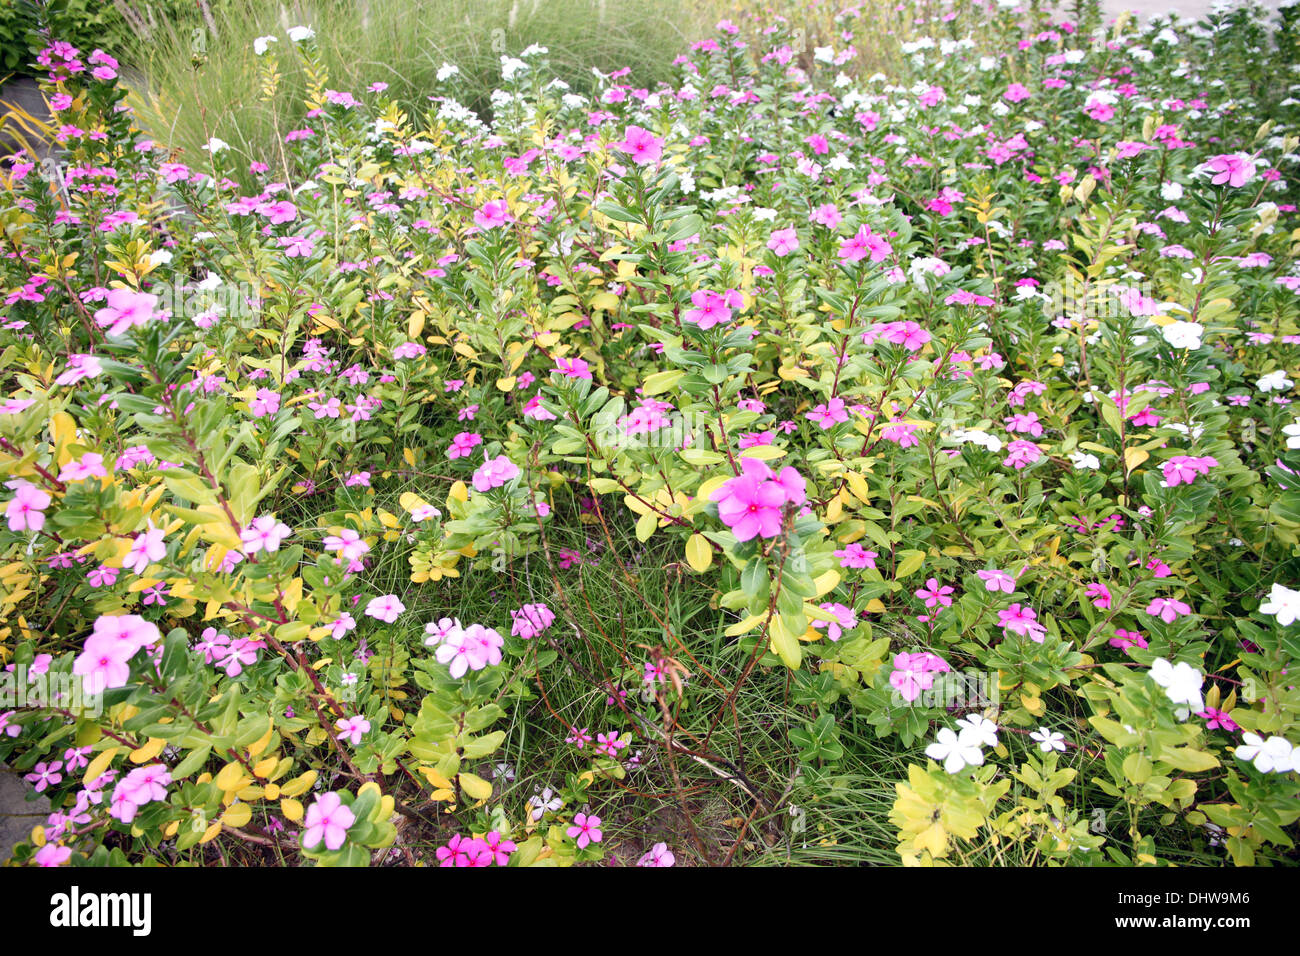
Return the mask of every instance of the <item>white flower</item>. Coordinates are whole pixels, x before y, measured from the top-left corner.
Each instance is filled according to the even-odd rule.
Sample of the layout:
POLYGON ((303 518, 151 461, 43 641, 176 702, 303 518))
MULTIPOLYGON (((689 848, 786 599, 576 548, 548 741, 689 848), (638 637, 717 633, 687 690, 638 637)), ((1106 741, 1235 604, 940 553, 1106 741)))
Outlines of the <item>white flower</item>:
POLYGON ((1176 201, 1182 198, 1183 194, 1183 188, 1181 184, 1172 181, 1168 182, 1164 182, 1161 187, 1161 197, 1166 201, 1176 201))
POLYGON ((1288 436, 1286 443, 1288 449, 1300 449, 1300 418, 1294 423, 1282 428, 1282 433, 1288 436))
POLYGON ((315 38, 315 33, 312 28, 305 26, 295 26, 287 29, 287 34, 290 40, 295 43, 300 43, 315 38))
POLYGON ((1288 378, 1283 370, 1278 369, 1260 378, 1257 383, 1258 390, 1265 392, 1276 390, 1283 391, 1290 389, 1295 383, 1288 378))
POLYGON ((1257 770, 1263 773, 1275 772, 1283 773, 1296 769, 1297 754, 1292 744, 1284 738, 1277 736, 1270 736, 1266 742, 1256 734, 1248 732, 1243 734, 1243 743, 1235 748, 1235 757, 1253 763, 1257 770))
POLYGON ((173 254, 169 251, 165 250, 156 250, 148 253, 148 261, 150 265, 155 266, 165 265, 171 262, 173 258, 173 254))
POLYGON ((1175 348, 1190 349, 1197 349, 1201 347, 1201 339, 1205 328, 1198 323, 1177 320, 1164 326, 1161 331, 1166 342, 1175 348))
POLYGON ((219 138, 213 137, 202 148, 213 153, 229 148, 229 144, 219 138))
POLYGON ((519 72, 527 68, 527 64, 522 60, 507 56, 501 56, 501 68, 502 78, 507 81, 511 79, 519 72))
POLYGON ((1062 751, 1066 749, 1064 734, 1051 731, 1046 728, 1040 728, 1039 730, 1030 734, 1031 739, 1037 741, 1042 752, 1047 753, 1053 750, 1062 751))
POLYGON ((829 63, 834 63, 834 51, 832 47, 828 46, 814 47, 814 59, 816 62, 829 63))
POLYGON ((1076 469, 1095 470, 1100 467, 1100 460, 1094 455, 1082 452, 1076 451, 1070 453, 1068 457, 1076 469))
POLYGON ((530 816, 534 822, 539 822, 546 812, 557 812, 565 805, 559 797, 555 797, 551 788, 545 788, 540 795, 535 795, 529 798, 530 816))
POLYGON ((1204 703, 1201 691, 1204 676, 1189 664, 1180 661, 1176 666, 1161 657, 1153 662, 1149 673, 1152 679, 1165 690, 1168 697, 1173 703, 1180 705, 1178 712, 1181 719, 1186 719, 1187 710, 1204 711, 1204 703))
POLYGON ((929 745, 925 752, 928 757, 943 761, 944 769, 951 774, 956 773, 967 766, 977 766, 983 763, 983 755, 978 744, 967 736, 965 731, 960 737, 950 728, 941 728, 938 733, 936 742, 929 745))
POLYGON ((960 729, 960 737, 979 746, 997 747, 998 743, 997 737, 998 729, 996 723, 978 714, 973 714, 966 718, 959 719, 956 724, 960 729))
POLYGON ((1261 614, 1276 615, 1278 625, 1283 627, 1291 625, 1300 619, 1300 592, 1286 587, 1278 583, 1274 583, 1271 588, 1268 601, 1260 605, 1259 610, 1261 614))
POLYGON ((459 68, 449 63, 444 62, 438 70, 436 74, 437 81, 444 82, 452 76, 460 73, 459 68))
POLYGON ((529 57, 537 55, 544 55, 549 52, 547 47, 534 43, 522 51, 520 57, 529 57))
POLYGON ((261 56, 265 54, 269 48, 269 44, 278 42, 277 36, 269 35, 257 37, 253 43, 255 55, 261 56))

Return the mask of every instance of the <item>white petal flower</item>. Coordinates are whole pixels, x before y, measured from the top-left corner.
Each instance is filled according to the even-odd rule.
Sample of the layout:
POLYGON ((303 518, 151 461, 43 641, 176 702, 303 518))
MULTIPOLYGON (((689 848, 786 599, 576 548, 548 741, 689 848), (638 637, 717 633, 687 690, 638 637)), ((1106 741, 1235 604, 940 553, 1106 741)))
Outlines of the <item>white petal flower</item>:
POLYGON ((1293 590, 1275 582, 1271 589, 1268 601, 1260 605, 1259 609, 1260 613, 1276 616, 1278 625, 1283 627, 1291 625, 1300 619, 1300 591, 1293 590))
POLYGON ((265 54, 269 48, 269 44, 278 42, 277 36, 269 35, 257 37, 254 41, 254 51, 257 56, 261 56, 265 54))
POLYGON ((1031 739, 1037 741, 1042 752, 1047 753, 1053 750, 1064 751, 1066 747, 1064 734, 1048 730, 1047 728, 1040 728, 1039 730, 1030 734, 1031 739))
POLYGON ((305 26, 295 26, 288 29, 287 32, 289 39, 295 43, 300 43, 315 38, 315 33, 312 28, 305 26))
POLYGON ((961 737, 950 728, 941 728, 938 733, 936 742, 929 745, 925 752, 927 756, 943 762, 944 769, 951 774, 956 773, 967 766, 976 766, 983 763, 983 755, 978 745, 965 736, 964 731, 961 737))

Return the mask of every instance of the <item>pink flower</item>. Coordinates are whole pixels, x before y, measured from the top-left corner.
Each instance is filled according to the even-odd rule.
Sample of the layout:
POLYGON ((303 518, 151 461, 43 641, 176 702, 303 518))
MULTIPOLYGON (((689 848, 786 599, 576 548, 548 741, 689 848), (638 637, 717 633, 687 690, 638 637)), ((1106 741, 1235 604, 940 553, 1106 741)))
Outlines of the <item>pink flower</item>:
POLYGON ((129 678, 129 667, 127 663, 140 648, 155 644, 162 639, 160 633, 155 625, 136 615, 101 615, 94 624, 92 633, 85 642, 82 654, 74 661, 73 673, 83 678, 83 688, 87 694, 100 694, 106 689, 126 686, 129 678))
POLYGON ((675 863, 675 856, 668 848, 666 844, 661 842, 654 845, 651 850, 644 854, 637 862, 637 867, 672 867, 675 863))
POLYGON ((1255 166, 1252 158, 1248 154, 1237 153, 1218 155, 1210 158, 1204 165, 1207 170, 1216 174, 1211 181, 1214 185, 1226 184, 1233 188, 1239 188, 1254 178, 1255 166))
POLYGON ((827 628, 827 637, 832 642, 838 642, 844 631, 856 627, 858 622, 852 609, 839 603, 822 603, 820 607, 834 616, 835 620, 830 622, 818 620, 810 620, 811 625, 818 630, 827 628))
POLYGON ((783 525, 783 509, 786 504, 802 504, 805 499, 805 481, 792 467, 783 468, 780 476, 774 475, 766 464, 756 459, 741 458, 742 474, 727 481, 710 496, 710 500, 718 502, 719 519, 732 531, 738 541, 745 542, 757 536, 768 538, 779 536, 783 525))
POLYGON ((839 258, 848 262, 859 262, 869 255, 873 263, 881 262, 892 254, 893 250, 889 242, 883 237, 877 235, 864 224, 855 235, 841 243, 838 253, 839 258))
POLYGON ((951 608, 953 601, 950 596, 956 589, 951 586, 941 586, 937 579, 932 577, 926 581, 925 587, 918 589, 915 593, 916 597, 923 599, 927 608, 932 608, 938 605, 951 608))
POLYGON ((591 843, 599 843, 602 839, 603 835, 600 829, 601 819, 596 816, 579 813, 574 816, 573 824, 566 829, 566 834, 571 838, 575 838, 578 848, 583 849, 591 843))
POLYGON ((49 763, 43 762, 37 763, 34 768, 34 772, 25 775, 24 779, 34 785, 35 792, 39 793, 51 786, 57 785, 63 778, 59 771, 63 765, 62 761, 54 761, 49 763))
POLYGON ((797 250, 800 246, 796 229, 792 227, 780 230, 775 230, 771 235, 766 247, 779 257, 783 257, 797 250))
POLYGON ((1088 585, 1086 589, 1085 596, 1093 599, 1092 603, 1096 607, 1103 610, 1109 610, 1112 605, 1112 596, 1109 590, 1104 584, 1097 582, 1093 582, 1088 585))
POLYGON ((350 718, 339 718, 334 727, 340 732, 337 739, 349 741, 354 747, 359 744, 363 735, 371 729, 371 723, 364 716, 358 715, 350 718))
POLYGON ((476 433, 462 432, 454 437, 447 453, 448 459, 455 459, 468 456, 474 447, 482 443, 482 436, 476 433))
POLYGON ((1148 642, 1139 632, 1116 629, 1116 636, 1108 641, 1110 645, 1127 652, 1136 646, 1145 650, 1148 646, 1148 642))
POLYGON ((707 290, 699 290, 691 294, 691 302, 696 307, 686 311, 682 316, 683 321, 698 325, 703 331, 718 325, 728 323, 732 317, 732 310, 727 307, 728 296, 707 290))
POLYGON ((1195 715, 1207 721, 1206 728, 1210 730, 1220 728, 1233 733, 1241 728, 1225 711, 1207 707, 1205 711, 1199 712, 1195 715))
POLYGON ((121 335, 133 327, 142 327, 155 317, 154 309, 158 302, 158 296, 135 292, 128 289, 118 288, 109 291, 106 306, 96 311, 95 318, 98 325, 107 328, 109 337, 121 335))
POLYGON ((355 816, 350 808, 343 805, 339 793, 329 792, 320 796, 307 810, 304 820, 305 828, 302 839, 303 847, 307 849, 319 848, 322 840, 326 849, 333 851, 342 847, 346 837, 346 832, 355 822, 355 816))
POLYGON ((274 516, 266 515, 257 518, 241 532, 240 537, 246 555, 252 555, 264 550, 268 552, 278 551, 283 539, 291 535, 293 531, 286 525, 276 520, 274 516))
POLYGON ((623 141, 611 145, 617 149, 629 155, 634 163, 641 166, 657 164, 662 156, 663 142, 647 130, 635 125, 626 127, 623 141))
POLYGON ((496 458, 487 461, 474 472, 472 480, 473 487, 481 493, 501 486, 520 475, 520 470, 506 455, 501 455, 496 458))
POLYGON ((17 487, 15 497, 8 502, 5 513, 9 529, 15 532, 27 530, 38 531, 43 528, 45 520, 44 509, 48 508, 52 501, 51 496, 30 483, 24 482, 17 487))
POLYGON ((386 623, 393 623, 405 610, 405 606, 395 594, 390 594, 370 599, 363 613, 386 623))
POLYGON ((591 742, 593 738, 589 735, 588 728, 577 729, 575 727, 567 738, 566 736, 566 742, 575 745, 578 749, 582 749, 586 744, 591 742))
POLYGON ((67 862, 72 852, 71 848, 53 843, 47 843, 36 852, 35 859, 38 865, 42 867, 57 867, 67 862))
POLYGON ((977 574, 984 583, 987 591, 992 592, 1001 591, 1010 594, 1015 590, 1015 579, 1008 573, 1001 570, 994 569, 990 570, 977 570, 977 574))
POLYGON ((127 555, 123 560, 122 566, 131 570, 138 575, 143 574, 151 563, 161 560, 166 554, 163 529, 154 528, 151 521, 146 531, 137 535, 127 555))
POLYGON ((280 408, 281 398, 280 393, 264 388, 259 388, 250 404, 250 411, 254 417, 260 418, 277 414, 280 408))
POLYGON ((1001 464, 1008 466, 1012 466, 1019 470, 1036 461, 1043 456, 1041 450, 1035 443, 1023 440, 1013 440, 1007 444, 1007 456, 1001 464))
POLYGON ((849 417, 845 402, 841 398, 832 398, 826 403, 820 404, 804 416, 824 430, 828 430, 836 424, 848 421, 849 417))
POLYGON ((1160 466, 1165 476, 1165 487, 1172 487, 1182 484, 1192 484, 1198 475, 1207 475, 1209 468, 1219 465, 1216 459, 1210 456, 1198 457, 1179 455, 1172 457, 1160 466))
POLYGON ((503 839, 499 831, 493 830, 486 834, 482 841, 487 851, 492 857, 497 866, 507 866, 509 859, 509 855, 517 849, 516 844, 509 840, 503 839))
POLYGON ((537 636, 544 632, 555 620, 555 615, 546 604, 542 603, 525 604, 521 609, 511 611, 513 622, 511 634, 527 640, 537 636))
POLYGON ((844 549, 833 552, 833 556, 840 558, 841 567, 848 568, 876 568, 875 559, 879 556, 877 552, 865 550, 859 543, 848 544, 844 549))
POLYGON ((504 638, 496 631, 478 624, 473 624, 464 628, 448 632, 435 652, 435 658, 439 663, 448 664, 450 676, 459 680, 469 670, 477 671, 500 663, 504 638))
POLYGON ((1031 608, 1023 607, 1018 603, 1014 603, 1007 609, 998 611, 999 625, 1007 631, 1023 636, 1029 636, 1035 643, 1042 643, 1045 636, 1045 627, 1036 620, 1036 612, 1031 608))
POLYGON ((890 676, 890 683, 905 701, 909 702, 915 701, 922 691, 932 688, 937 673, 951 670, 950 666, 937 655, 930 652, 919 652, 915 653, 900 653, 894 656, 894 669, 890 676))
POLYGON ((1180 616, 1188 615, 1192 613, 1191 607, 1185 603, 1176 599, 1168 598, 1156 598, 1151 601, 1146 610, 1147 615, 1159 617, 1166 623, 1172 623, 1180 616))
POLYGON ((475 211, 473 218, 476 225, 481 229, 490 229, 505 225, 511 221, 508 204, 504 199, 485 203, 483 207, 475 211))
POLYGON ((563 375, 571 378, 592 379, 590 365, 585 360, 578 358, 557 358, 555 369, 563 375))

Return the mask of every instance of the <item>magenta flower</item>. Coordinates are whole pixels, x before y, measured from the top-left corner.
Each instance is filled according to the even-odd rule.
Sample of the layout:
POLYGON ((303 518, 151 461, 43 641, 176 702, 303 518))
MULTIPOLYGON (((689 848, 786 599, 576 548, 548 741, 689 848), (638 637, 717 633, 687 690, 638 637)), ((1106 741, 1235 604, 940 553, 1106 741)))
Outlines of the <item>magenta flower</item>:
POLYGON ((634 163, 642 166, 655 164, 659 162, 663 151, 663 141, 657 138, 650 132, 638 126, 630 125, 625 131, 623 141, 611 145, 615 148, 629 155, 634 163))
POLYGON ((873 263, 878 263, 889 257, 893 251, 891 244, 883 237, 879 236, 863 224, 855 235, 841 243, 838 253, 839 258, 847 262, 858 262, 869 256, 873 263))
POLYGON ((23 482, 16 489, 15 497, 8 502, 5 513, 9 529, 15 532, 27 530, 38 531, 43 528, 45 520, 44 510, 51 504, 52 499, 49 495, 30 483, 23 482))
POLYGON ((835 397, 825 403, 817 405, 811 412, 806 413, 805 417, 819 426, 822 430, 828 430, 837 424, 848 421, 849 417, 845 402, 841 398, 835 397))
POLYGON ((462 432, 454 437, 447 453, 448 459, 455 459, 468 456, 474 447, 482 443, 482 436, 476 433, 462 432))
POLYGON ((508 204, 505 200, 489 201, 481 208, 475 211, 473 218, 476 225, 481 229, 490 229, 505 225, 511 221, 508 204))
POLYGON ((482 842, 498 867, 508 865, 509 855, 518 848, 514 842, 503 838, 499 831, 493 830, 486 834, 482 842))
POLYGON ((1148 642, 1139 632, 1116 629, 1116 636, 1108 641, 1110 645, 1127 652, 1135 646, 1145 650, 1148 646, 1148 642))
POLYGON ((992 592, 1002 591, 1009 594, 1015 591, 1015 579, 1007 572, 996 569, 988 570, 977 570, 977 575, 984 583, 987 591, 992 592))
POLYGON ((1018 603, 1014 603, 1007 609, 998 611, 999 625, 1007 631, 1023 636, 1029 636, 1035 643, 1042 643, 1045 636, 1045 627, 1036 620, 1036 612, 1031 608, 1023 607, 1018 603))
POLYGON ((732 317, 732 309, 728 307, 728 295, 706 290, 698 290, 690 295, 694 308, 687 310, 682 316, 683 321, 697 325, 703 330, 707 330, 715 326, 729 322, 732 317))
POLYGON ((25 775, 24 779, 34 785, 34 789, 38 794, 51 786, 57 785, 63 778, 59 771, 63 766, 62 761, 42 762, 36 764, 33 772, 25 775))
POLYGON ((291 535, 293 531, 286 525, 276 520, 274 516, 266 515, 257 518, 239 534, 246 554, 251 555, 263 550, 270 552, 278 551, 283 539, 291 535))
POLYGON ((1095 607, 1104 610, 1109 610, 1112 605, 1112 596, 1108 588, 1103 584, 1099 582, 1093 582, 1088 585, 1086 589, 1085 596, 1093 599, 1092 602, 1095 607))
POLYGON ((386 623, 393 623, 405 610, 405 606, 396 595, 390 594, 371 599, 366 606, 364 613, 386 623))
POLYGON ((302 838, 303 848, 308 849, 318 848, 323 841, 325 848, 332 851, 342 847, 346 837, 346 832, 355 822, 355 816, 350 808, 343 805, 339 793, 329 792, 320 796, 307 810, 304 820, 305 828, 302 838))
POLYGON ((916 597, 923 599, 927 608, 932 608, 938 605, 951 608, 953 601, 950 595, 956 591, 954 587, 945 585, 941 586, 937 579, 932 577, 926 581, 925 586, 914 593, 916 597))
POLYGON ((770 469, 763 463, 755 459, 743 458, 741 462, 744 470, 740 475, 727 481, 710 496, 710 500, 718 502, 719 519, 728 527, 740 543, 758 537, 771 538, 780 535, 783 524, 783 508, 790 499, 787 489, 774 480, 770 469))
POLYGON ((341 718, 336 722, 335 727, 339 732, 338 739, 348 741, 354 746, 359 744, 363 735, 371 729, 371 724, 364 716, 358 715, 350 718, 341 718))
POLYGON ((1192 613, 1191 607, 1185 603, 1176 599, 1168 598, 1157 598, 1152 600, 1146 610, 1147 615, 1159 617, 1166 623, 1172 623, 1180 616, 1188 615, 1192 613))
POLYGON ((637 867, 672 867, 675 863, 675 857, 666 844, 661 842, 654 845, 651 850, 644 854, 637 862, 637 867))
POLYGON ((1195 714, 1208 722, 1206 726, 1207 730, 1220 729, 1231 732, 1240 731, 1240 726, 1224 711, 1208 707, 1203 711, 1195 714))
POLYGON ((848 568, 876 568, 875 560, 878 556, 877 552, 865 550, 859 543, 848 544, 844 549, 833 552, 833 556, 840 558, 841 567, 848 568))
POLYGON ((506 455, 501 455, 496 458, 487 461, 475 471, 472 480, 473 487, 481 493, 502 486, 520 474, 520 470, 506 455))
POLYGON ((96 311, 94 316, 98 325, 107 328, 107 334, 111 337, 120 335, 134 327, 142 327, 155 317, 154 309, 158 302, 158 296, 135 292, 128 289, 118 288, 109 291, 106 306, 96 311))
POLYGON ((1215 174, 1211 181, 1216 186, 1226 184, 1233 188, 1239 188, 1252 180, 1255 174, 1255 166, 1252 158, 1248 154, 1237 153, 1233 154, 1223 154, 1212 157, 1205 163, 1205 169, 1215 174))
POLYGON ((603 835, 600 829, 601 819, 596 816, 579 813, 574 816, 573 824, 567 828, 566 833, 569 837, 575 839, 579 849, 583 849, 591 843, 599 843, 602 839, 603 835))
POLYGON ((1198 475, 1207 475, 1209 468, 1219 465, 1216 459, 1211 456, 1198 457, 1178 455, 1172 457, 1160 466, 1165 476, 1165 487, 1172 487, 1182 484, 1192 484, 1198 475))

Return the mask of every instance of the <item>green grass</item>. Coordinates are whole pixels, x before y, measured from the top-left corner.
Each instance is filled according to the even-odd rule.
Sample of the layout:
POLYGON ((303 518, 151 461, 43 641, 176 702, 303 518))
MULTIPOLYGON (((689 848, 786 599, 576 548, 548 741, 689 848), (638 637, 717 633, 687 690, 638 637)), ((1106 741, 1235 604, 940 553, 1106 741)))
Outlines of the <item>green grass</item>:
POLYGON ((233 0, 221 8, 216 33, 163 26, 141 45, 133 59, 143 76, 143 92, 136 105, 144 128, 192 162, 205 158, 199 148, 214 134, 249 157, 270 161, 283 134, 300 125, 306 81, 285 31, 292 25, 311 26, 332 88, 361 95, 372 82, 389 83, 386 94, 419 116, 428 108, 427 96, 452 92, 465 104, 482 110, 500 78, 500 56, 515 56, 532 43, 547 47, 552 69, 578 91, 591 86, 593 67, 606 73, 626 67, 632 69, 628 82, 649 87, 672 76, 672 60, 708 27, 706 18, 689 0, 460 0, 309 0, 293 3, 283 21, 278 6, 252 0, 233 0), (270 49, 281 65, 284 80, 273 103, 263 100, 254 39, 265 34, 279 37, 270 49), (462 70, 453 89, 435 79, 444 61, 462 70))

